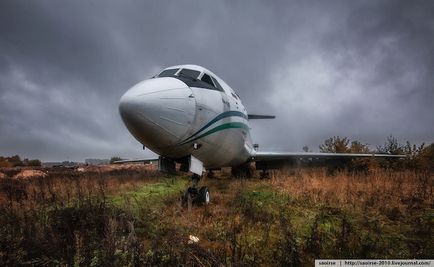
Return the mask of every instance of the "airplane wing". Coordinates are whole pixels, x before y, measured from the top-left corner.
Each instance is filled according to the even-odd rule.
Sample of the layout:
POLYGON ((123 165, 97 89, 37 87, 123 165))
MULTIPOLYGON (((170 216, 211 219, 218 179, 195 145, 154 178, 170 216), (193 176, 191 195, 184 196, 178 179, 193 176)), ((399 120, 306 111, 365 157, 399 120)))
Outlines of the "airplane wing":
POLYGON ((249 120, 256 119, 273 119, 276 117, 273 115, 262 115, 252 114, 248 114, 248 118, 249 120))
POLYGON ((135 159, 127 160, 129 159, 124 160, 120 160, 112 162, 115 164, 119 164, 132 163, 137 163, 141 162, 145 164, 150 163, 153 161, 157 161, 160 159, 156 158, 149 158, 145 159, 135 159))
POLYGON ((355 158, 366 158, 370 157, 389 158, 405 158, 408 156, 404 155, 378 154, 373 153, 371 154, 349 153, 333 153, 299 152, 257 152, 251 156, 252 161, 271 161, 275 160, 296 159, 332 159, 355 158))

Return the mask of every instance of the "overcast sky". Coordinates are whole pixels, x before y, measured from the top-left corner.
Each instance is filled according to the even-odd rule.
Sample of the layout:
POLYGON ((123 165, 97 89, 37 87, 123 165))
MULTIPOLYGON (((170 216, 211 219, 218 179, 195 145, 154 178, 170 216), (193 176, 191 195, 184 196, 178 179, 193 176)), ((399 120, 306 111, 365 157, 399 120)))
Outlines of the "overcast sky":
POLYGON ((383 143, 390 133, 403 142, 409 140, 415 143, 434 141, 434 1, 170 1, 33 1, 1 0, 0 5, 0 155, 18 155, 45 160, 83 160, 87 158, 106 158, 116 155, 126 158, 147 157, 140 144, 126 131, 118 113, 118 99, 132 85, 155 74, 161 69, 171 65, 192 63, 207 67, 218 75, 238 92, 250 113, 276 114, 277 120, 251 121, 252 135, 261 150, 300 151, 305 144, 315 151, 326 138, 336 135, 347 136, 375 146, 383 143))

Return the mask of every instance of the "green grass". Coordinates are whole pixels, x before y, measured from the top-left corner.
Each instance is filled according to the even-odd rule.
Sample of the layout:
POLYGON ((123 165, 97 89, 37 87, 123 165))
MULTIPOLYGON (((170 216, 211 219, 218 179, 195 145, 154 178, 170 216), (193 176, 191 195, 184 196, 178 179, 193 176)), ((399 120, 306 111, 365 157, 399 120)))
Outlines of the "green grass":
POLYGON ((167 178, 163 178, 161 182, 147 184, 133 191, 131 191, 112 196, 108 199, 111 203, 117 206, 122 206, 126 204, 138 205, 143 202, 151 203, 155 208, 159 208, 163 205, 165 201, 175 198, 179 196, 181 192, 185 191, 188 185, 188 181, 185 177, 167 178))
MULTIPOLYGON (((41 190, 32 203, 14 201, 13 206, 6 202, 0 208, 0 236, 4 236, 0 243, 0 266, 14 266, 29 262, 57 265, 108 266, 169 266, 198 265, 253 266, 309 266, 318 258, 429 258, 434 255, 433 238, 434 220, 431 197, 417 207, 383 199, 372 205, 367 203, 368 196, 354 203, 341 202, 327 196, 317 194, 314 188, 307 187, 291 191, 294 181, 293 177, 281 177, 285 183, 270 181, 226 179, 205 179, 200 183, 209 187, 213 198, 210 206, 182 207, 178 199, 190 183, 186 176, 134 179, 127 180, 124 175, 107 182, 110 191, 97 190, 86 182, 93 177, 84 176, 81 183, 63 184, 74 197, 69 201, 64 201, 60 197, 54 198, 46 192, 57 192, 52 188, 47 191, 35 183, 35 190, 41 190), (189 235, 197 236, 200 240, 196 245, 187 244, 189 235), (94 194, 72 194, 86 188, 94 194)), ((374 195, 379 194, 369 189, 369 185, 364 188, 367 193, 374 195)), ((337 182, 334 187, 328 188, 330 192, 342 184, 337 182)), ((330 181, 321 181, 327 190, 330 181)), ((404 198, 410 193, 401 193, 404 198)), ((312 179, 304 175, 304 179, 312 179)))
POLYGON ((248 220, 255 222, 264 222, 277 219, 281 211, 284 210, 291 200, 290 196, 277 192, 270 187, 264 185, 261 185, 250 188, 244 188, 236 195, 235 200, 235 208, 239 210, 244 216, 248 220))

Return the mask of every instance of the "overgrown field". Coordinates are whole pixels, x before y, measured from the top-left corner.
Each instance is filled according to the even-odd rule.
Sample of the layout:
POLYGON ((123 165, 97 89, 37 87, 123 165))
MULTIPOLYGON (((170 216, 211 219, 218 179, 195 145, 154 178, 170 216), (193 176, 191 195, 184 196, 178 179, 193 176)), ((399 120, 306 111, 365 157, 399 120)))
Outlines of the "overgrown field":
POLYGON ((434 258, 434 240, 433 236, 434 214, 433 174, 422 172, 374 170, 367 174, 337 173, 329 177, 324 169, 300 169, 289 172, 274 172, 269 180, 231 178, 226 172, 219 172, 214 179, 204 178, 200 184, 210 186, 212 204, 208 206, 181 207, 180 194, 190 184, 187 176, 167 177, 146 168, 104 171, 49 170, 47 177, 27 179, 0 178, 0 266, 30 265, 35 266, 229 266, 312 266, 315 258, 434 258), (191 241, 189 235, 199 238, 198 242, 191 241))

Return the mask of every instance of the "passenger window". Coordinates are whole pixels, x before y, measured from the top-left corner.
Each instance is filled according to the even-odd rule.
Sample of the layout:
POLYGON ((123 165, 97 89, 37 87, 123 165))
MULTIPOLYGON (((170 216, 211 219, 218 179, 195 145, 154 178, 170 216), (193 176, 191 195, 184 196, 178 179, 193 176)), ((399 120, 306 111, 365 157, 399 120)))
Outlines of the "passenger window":
POLYGON ((211 77, 217 89, 220 89, 218 90, 224 92, 223 88, 221 86, 218 82, 214 77, 211 77))
POLYGON ((160 77, 171 77, 175 75, 175 73, 180 69, 168 69, 163 71, 157 76, 160 77))
POLYGON ((201 79, 202 81, 207 83, 212 86, 215 87, 212 80, 210 76, 206 74, 204 74, 201 79))

